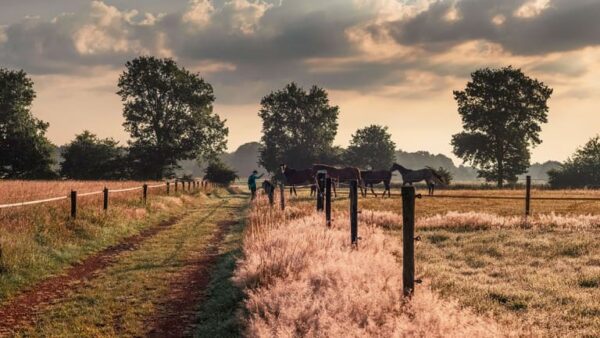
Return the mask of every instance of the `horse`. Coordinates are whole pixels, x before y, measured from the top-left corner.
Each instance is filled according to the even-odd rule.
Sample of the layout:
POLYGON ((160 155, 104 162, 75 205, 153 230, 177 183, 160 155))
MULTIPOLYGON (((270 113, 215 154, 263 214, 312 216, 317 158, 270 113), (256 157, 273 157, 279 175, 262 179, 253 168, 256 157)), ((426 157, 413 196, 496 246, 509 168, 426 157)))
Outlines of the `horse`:
POLYGON ((316 187, 313 183, 314 181, 314 177, 312 169, 305 169, 299 170, 287 167, 287 164, 280 164, 281 171, 285 178, 285 184, 290 186, 290 196, 293 194, 297 196, 295 185, 307 184, 311 184, 311 188, 310 195, 316 194, 316 187))
POLYGON ((430 168, 426 168, 418 170, 411 170, 404 167, 396 163, 394 163, 389 172, 392 172, 398 170, 402 177, 403 181, 403 185, 410 184, 421 181, 425 181, 427 185, 429 195, 434 195, 435 184, 436 180, 439 183, 444 185, 447 184, 442 176, 437 173, 434 169, 430 168))
MULTIPOLYGON (((352 167, 338 168, 333 166, 321 164, 314 164, 312 169, 316 180, 316 174, 320 171, 325 171, 330 178, 338 184, 343 181, 357 180, 361 184, 361 177, 359 168, 352 167)), ((337 197, 336 187, 333 184, 334 196, 337 197)))
POLYGON ((377 195, 373 188, 373 184, 378 184, 383 182, 384 186, 384 191, 382 197, 385 197, 386 192, 388 193, 388 197, 391 197, 391 193, 390 184, 392 176, 391 172, 387 170, 377 170, 375 171, 371 170, 366 171, 360 171, 361 176, 362 180, 362 185, 361 189, 362 195, 366 197, 367 193, 367 186, 371 187, 371 191, 377 198, 377 195))

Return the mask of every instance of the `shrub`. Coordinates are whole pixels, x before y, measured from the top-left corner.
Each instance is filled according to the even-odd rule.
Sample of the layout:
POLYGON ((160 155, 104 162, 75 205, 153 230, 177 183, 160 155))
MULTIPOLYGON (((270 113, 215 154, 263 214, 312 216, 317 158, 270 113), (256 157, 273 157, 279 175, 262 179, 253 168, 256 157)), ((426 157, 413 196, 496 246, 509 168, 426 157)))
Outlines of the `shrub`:
POLYGON ((209 164, 205 170, 205 174, 204 179, 214 183, 225 185, 227 186, 231 184, 238 176, 236 172, 224 163, 219 160, 212 160, 209 164))

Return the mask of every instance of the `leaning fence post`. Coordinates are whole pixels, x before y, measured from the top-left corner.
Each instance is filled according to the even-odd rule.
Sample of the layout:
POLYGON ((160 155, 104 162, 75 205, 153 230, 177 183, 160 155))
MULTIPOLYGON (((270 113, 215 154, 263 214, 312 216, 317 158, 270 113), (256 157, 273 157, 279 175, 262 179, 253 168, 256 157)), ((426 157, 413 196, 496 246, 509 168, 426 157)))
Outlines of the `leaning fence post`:
POLYGON ((525 210, 525 215, 528 216, 530 215, 530 209, 531 189, 531 176, 527 175, 529 176, 526 176, 526 191, 525 210))
POLYGON ((325 205, 326 223, 327 227, 331 227, 331 187, 332 181, 330 177, 326 177, 325 192, 325 205))
POLYGON ((147 200, 147 191, 148 187, 147 184, 144 184, 143 187, 143 203, 146 204, 147 200))
POLYGON ((415 191, 413 186, 403 186, 402 189, 403 223, 403 273, 403 292, 404 296, 411 296, 414 292, 414 270, 414 223, 415 201, 415 191))
POLYGON ((280 189, 280 202, 281 210, 285 210, 285 192, 283 183, 282 183, 279 185, 280 189))
POLYGON ((105 187, 103 190, 103 210, 106 211, 107 211, 108 207, 108 198, 109 192, 108 188, 105 187))
POLYGON ((72 190, 70 195, 71 201, 71 218, 76 218, 77 214, 77 192, 72 190))
POLYGON ((316 205, 317 211, 323 211, 324 207, 323 205, 324 195, 325 182, 324 181, 326 176, 326 172, 318 172, 317 175, 317 186, 318 184, 317 191, 317 203, 316 205))
POLYGON ((356 247, 358 243, 357 244, 358 238, 358 184, 357 180, 350 180, 350 215, 351 237, 351 242, 352 246, 356 247))

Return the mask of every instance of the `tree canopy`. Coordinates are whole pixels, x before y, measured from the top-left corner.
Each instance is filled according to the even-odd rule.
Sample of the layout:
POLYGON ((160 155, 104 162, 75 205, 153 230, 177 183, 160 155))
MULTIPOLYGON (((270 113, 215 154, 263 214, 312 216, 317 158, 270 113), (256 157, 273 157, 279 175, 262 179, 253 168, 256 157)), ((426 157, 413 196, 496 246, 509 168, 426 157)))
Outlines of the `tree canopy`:
POLYGON ((313 86, 307 91, 294 83, 290 83, 280 90, 271 93, 262 99, 259 114, 263 122, 260 155, 259 163, 271 173, 279 171, 279 164, 284 163, 291 167, 300 169, 310 167, 316 162, 322 161, 332 156, 334 149, 332 145, 337 132, 339 107, 330 105, 327 92, 321 88, 313 86))
POLYGON ((346 162, 351 165, 367 169, 389 169, 393 164, 395 157, 395 151, 396 145, 391 139, 391 135, 388 131, 388 127, 376 125, 371 125, 358 130, 352 135, 352 139, 349 146, 346 151, 346 162))
POLYGON ((110 138, 100 139, 95 135, 85 130, 82 134, 76 135, 75 139, 68 144, 63 146, 62 153, 63 160, 60 165, 60 174, 64 177, 74 179, 90 180, 99 179, 120 179, 127 176, 124 158, 125 149, 118 146, 118 142, 110 138))
POLYGON ((558 188, 574 188, 590 186, 600 187, 600 136, 596 136, 591 139, 581 148, 577 150, 573 156, 563 163, 561 169, 553 169, 548 172, 550 186, 558 188))
POLYGON ((547 123, 548 102, 553 90, 536 79, 529 78, 519 69, 507 67, 499 69, 480 69, 471 74, 472 79, 463 91, 454 91, 454 97, 458 105, 458 111, 462 119, 464 131, 452 136, 453 153, 477 167, 479 175, 489 181, 495 181, 500 188, 506 181, 515 183, 518 174, 525 173, 530 163, 530 147, 542 143, 539 135, 542 123, 547 123))
POLYGON ((56 176, 51 167, 53 163, 52 154, 53 147, 46 137, 45 134, 49 124, 34 117, 31 111, 31 106, 36 94, 33 87, 33 82, 24 71, 16 71, 0 68, 0 178, 10 178, 33 179, 50 178, 56 176))
POLYGON ((199 76, 177 65, 174 60, 142 56, 126 63, 126 69, 118 80, 119 94, 124 104, 125 129, 130 133, 130 160, 136 177, 161 179, 172 174, 174 168, 178 168, 177 161, 203 157, 211 158, 225 149, 228 130, 219 116, 213 113, 213 103, 215 99, 212 86, 199 76))

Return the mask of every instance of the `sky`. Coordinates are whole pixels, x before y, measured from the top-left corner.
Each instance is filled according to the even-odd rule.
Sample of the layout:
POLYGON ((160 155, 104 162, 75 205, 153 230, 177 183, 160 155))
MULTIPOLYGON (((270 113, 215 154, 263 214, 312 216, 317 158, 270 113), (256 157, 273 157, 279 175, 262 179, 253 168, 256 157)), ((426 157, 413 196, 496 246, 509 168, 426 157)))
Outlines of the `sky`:
POLYGON ((260 140, 261 122, 257 114, 262 97, 292 81, 307 88, 314 84, 328 89, 331 103, 340 107, 339 128, 335 143, 346 147, 356 129, 372 124, 387 125, 397 147, 406 151, 423 150, 451 155, 450 139, 453 134, 461 131, 461 121, 451 91, 464 88, 474 70, 484 67, 515 66, 554 89, 549 105, 549 123, 542 125, 542 144, 532 150, 532 161, 564 160, 590 138, 600 133, 599 93, 600 83, 600 0, 219 0, 103 0, 0 0, 0 67, 25 70, 34 81, 37 94, 33 107, 33 115, 51 124, 47 136, 56 144, 64 144, 86 128, 102 137, 112 137, 124 143, 128 138, 123 129, 122 105, 117 93, 116 83, 126 61, 143 54, 174 58, 181 65, 199 74, 215 87, 215 112, 228 121, 229 151, 246 142, 260 140))

